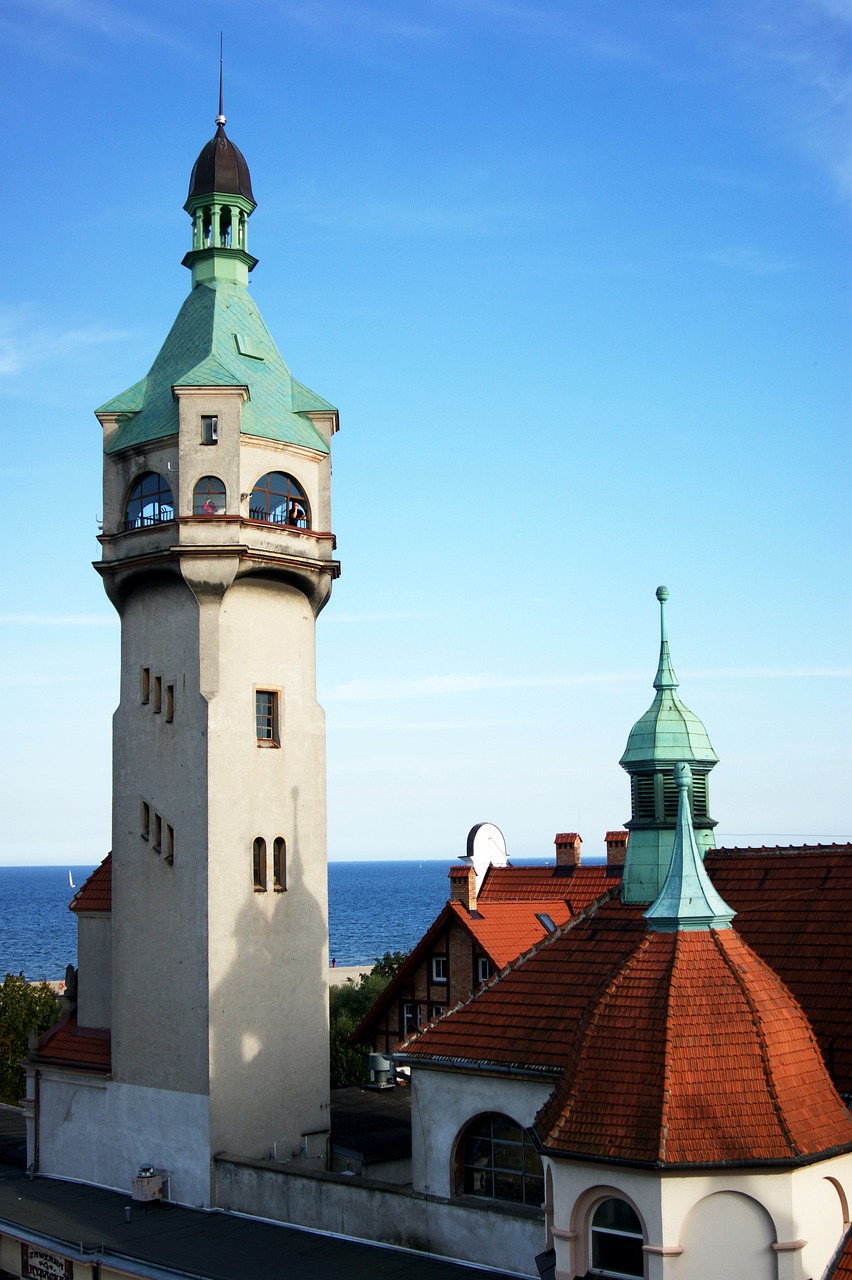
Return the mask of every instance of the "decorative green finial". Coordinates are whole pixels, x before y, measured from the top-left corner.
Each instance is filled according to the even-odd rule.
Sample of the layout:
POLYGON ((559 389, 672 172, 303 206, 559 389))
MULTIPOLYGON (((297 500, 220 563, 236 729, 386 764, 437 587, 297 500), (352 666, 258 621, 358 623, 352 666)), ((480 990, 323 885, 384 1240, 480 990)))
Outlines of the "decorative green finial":
POLYGON ((666 625, 665 604, 669 595, 668 589, 664 586, 659 586, 656 591, 656 597, 660 603, 661 619, 661 642, 659 662, 654 682, 654 686, 657 690, 677 688, 679 683, 671 665, 666 625))
POLYGON ((674 780, 678 790, 678 808, 677 825, 671 863, 657 899, 644 914, 652 930, 661 932, 690 931, 729 928, 735 913, 723 900, 710 881, 698 851, 693 828, 689 793, 692 782, 692 771, 687 763, 677 763, 674 768, 674 780))

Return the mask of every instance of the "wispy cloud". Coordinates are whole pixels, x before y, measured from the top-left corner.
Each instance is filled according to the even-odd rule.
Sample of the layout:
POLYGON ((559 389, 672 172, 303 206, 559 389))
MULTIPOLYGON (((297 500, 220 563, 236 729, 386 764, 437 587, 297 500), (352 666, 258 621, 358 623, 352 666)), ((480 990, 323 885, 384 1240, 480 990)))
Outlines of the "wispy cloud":
POLYGON ((796 269, 793 263, 783 259, 772 257, 753 247, 745 245, 723 247, 706 255, 706 261, 718 266, 731 270, 759 276, 764 276, 784 273, 796 269))
POLYGON ((23 614, 0 615, 0 625, 8 625, 32 627, 113 627, 118 625, 118 618, 107 614, 101 615, 45 615, 23 614))
POLYGON ((154 44, 190 52, 192 47, 174 35, 174 23, 156 24, 135 14, 128 6, 113 5, 93 0, 76 0, 72 5, 63 0, 6 0, 0 30, 5 41, 17 47, 19 51, 46 63, 67 62, 90 62, 94 55, 82 40, 77 46, 68 37, 71 32, 79 32, 87 37, 99 36, 108 41, 127 45, 154 44))
POLYGON ((395 612, 382 612, 358 614, 345 614, 333 615, 328 618, 330 622, 353 624, 370 623, 403 620, 424 620, 436 617, 437 615, 425 612, 409 611, 397 611, 395 612))
POLYGON ((132 336, 131 330, 108 329, 102 326, 70 323, 65 328, 42 319, 30 305, 24 304, 17 306, 0 306, 0 377, 11 377, 24 371, 30 364, 37 363, 41 366, 62 361, 77 360, 86 349, 96 349, 108 344, 123 341, 132 336))
MULTIPOLYGON (((505 676, 485 673, 466 673, 389 679, 369 678, 346 681, 322 694, 323 702, 354 702, 436 698, 521 689, 549 689, 596 685, 603 686, 648 681, 648 672, 625 671, 615 672, 505 676)), ((709 680, 842 678, 852 678, 852 666, 801 667, 767 667, 715 668, 683 672, 687 681, 709 680)))

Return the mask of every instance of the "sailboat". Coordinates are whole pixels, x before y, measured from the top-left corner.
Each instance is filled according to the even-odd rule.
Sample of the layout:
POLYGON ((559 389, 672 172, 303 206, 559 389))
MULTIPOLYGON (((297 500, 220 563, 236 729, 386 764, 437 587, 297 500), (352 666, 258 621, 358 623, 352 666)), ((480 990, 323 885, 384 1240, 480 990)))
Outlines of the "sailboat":
POLYGON ((69 885, 72 890, 76 888, 70 868, 68 873, 69 877, 69 885))

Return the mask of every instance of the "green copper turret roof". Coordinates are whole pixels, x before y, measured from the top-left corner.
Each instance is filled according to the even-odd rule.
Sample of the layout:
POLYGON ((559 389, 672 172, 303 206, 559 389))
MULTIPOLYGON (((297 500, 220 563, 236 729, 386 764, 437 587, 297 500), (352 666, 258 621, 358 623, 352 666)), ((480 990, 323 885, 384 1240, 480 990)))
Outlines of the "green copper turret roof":
POLYGON ((656 593, 661 609, 661 641, 659 661, 654 683, 657 693, 649 709, 633 726, 620 764, 627 770, 643 765, 650 767, 670 765, 684 760, 712 767, 718 760, 703 724, 697 716, 686 707, 677 694, 678 682, 671 663, 665 617, 665 603, 669 594, 667 588, 659 587, 656 593))
POLYGON ((172 390, 175 386, 247 386, 250 397, 242 408, 241 433, 308 447, 327 454, 328 444, 306 415, 310 412, 336 412, 331 404, 295 380, 279 352, 248 290, 239 284, 218 282, 197 285, 186 299, 147 377, 101 406, 96 412, 120 415, 119 428, 109 447, 110 454, 178 433, 178 406, 172 390))
POLYGON ((644 914, 652 930, 662 932, 728 928, 735 913, 727 905, 711 883, 699 854, 693 828, 689 794, 692 775, 689 765, 683 762, 675 765, 674 776, 678 791, 678 817, 671 863, 657 899, 644 914))

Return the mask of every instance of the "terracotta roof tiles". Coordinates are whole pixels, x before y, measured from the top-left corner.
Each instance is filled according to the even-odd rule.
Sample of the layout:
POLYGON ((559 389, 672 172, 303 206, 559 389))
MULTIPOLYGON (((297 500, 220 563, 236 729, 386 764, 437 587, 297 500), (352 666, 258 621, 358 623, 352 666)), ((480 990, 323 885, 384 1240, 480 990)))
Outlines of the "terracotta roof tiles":
POLYGON ((76 1013, 72 1013, 42 1037, 32 1059, 38 1064, 62 1067, 67 1066, 108 1073, 111 1069, 111 1035, 109 1030, 77 1027, 76 1013))
POLYGON ((76 912, 111 912, 111 852, 88 878, 74 896, 69 905, 69 910, 76 912))

